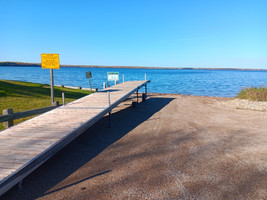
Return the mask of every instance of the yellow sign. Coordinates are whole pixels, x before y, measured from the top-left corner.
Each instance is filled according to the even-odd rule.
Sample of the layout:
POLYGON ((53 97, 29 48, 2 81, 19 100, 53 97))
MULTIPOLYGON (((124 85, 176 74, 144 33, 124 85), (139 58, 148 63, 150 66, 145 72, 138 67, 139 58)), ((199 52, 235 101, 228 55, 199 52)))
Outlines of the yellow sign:
POLYGON ((59 54, 41 54, 41 56, 42 68, 47 69, 60 69, 59 58, 59 54))

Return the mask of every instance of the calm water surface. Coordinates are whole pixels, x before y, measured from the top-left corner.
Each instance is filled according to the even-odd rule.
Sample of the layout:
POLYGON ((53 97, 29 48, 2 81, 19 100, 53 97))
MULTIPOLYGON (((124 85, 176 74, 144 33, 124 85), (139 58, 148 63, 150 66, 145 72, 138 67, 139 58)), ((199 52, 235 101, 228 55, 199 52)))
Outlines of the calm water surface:
MULTIPOLYGON (((240 89, 253 86, 267 86, 267 71, 253 71, 231 70, 190 70, 146 69, 128 69, 94 68, 78 68, 62 67, 58 70, 54 70, 54 79, 55 85, 78 86, 89 88, 89 81, 85 77, 85 71, 91 71, 93 76, 92 80, 92 87, 101 89, 103 88, 103 84, 107 79, 107 72, 119 72, 120 78, 120 82, 122 82, 122 74, 125 78, 125 81, 144 80, 144 75, 146 72, 147 79, 152 81, 148 86, 148 92, 159 93, 176 93, 190 95, 212 96, 229 97, 236 96, 240 89)), ((49 69, 42 69, 39 67, 0 67, 0 79, 13 80, 50 84, 50 74, 49 69)))

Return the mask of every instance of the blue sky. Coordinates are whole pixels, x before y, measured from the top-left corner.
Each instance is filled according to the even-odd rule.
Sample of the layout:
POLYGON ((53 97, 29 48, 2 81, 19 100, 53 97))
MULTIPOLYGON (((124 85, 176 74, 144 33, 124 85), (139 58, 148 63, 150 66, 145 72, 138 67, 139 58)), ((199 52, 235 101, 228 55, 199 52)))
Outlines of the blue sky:
POLYGON ((267 69, 267 0, 230 0, 124 0, 59 1, 19 0, 0 0, 0 61, 41 62, 40 53, 60 53, 60 64, 140 66, 177 67, 211 67, 258 68, 267 69))

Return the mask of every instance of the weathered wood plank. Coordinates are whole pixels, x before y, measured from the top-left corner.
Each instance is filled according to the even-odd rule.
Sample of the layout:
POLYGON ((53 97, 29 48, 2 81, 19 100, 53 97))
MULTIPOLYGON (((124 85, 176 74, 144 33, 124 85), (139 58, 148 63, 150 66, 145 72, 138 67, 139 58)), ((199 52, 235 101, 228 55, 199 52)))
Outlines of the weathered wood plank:
POLYGON ((15 171, 17 169, 8 169, 0 168, 0 174, 6 176, 7 176, 15 171))
MULTIPOLYGON (((41 151, 54 144, 58 141, 60 140, 58 139, 46 139, 36 138, 38 139, 32 138, 22 138, 16 139, 12 138, 0 137, 1 142, 0 149, 1 150, 22 150, 27 151, 25 150, 32 151, 41 151)), ((0 160, 1 160, 7 155, 1 155, 0 160)), ((8 158, 7 159, 8 161, 8 158)))
POLYGON ((27 162, 32 159, 33 156, 31 155, 1 155, 0 159, 0 163, 18 163, 25 164, 25 160, 27 162))
POLYGON ((44 139, 60 139, 66 135, 66 132, 64 130, 53 132, 45 130, 40 131, 40 133, 36 135, 34 131, 30 129, 30 131, 26 129, 24 130, 26 131, 22 130, 18 131, 14 131, 10 133, 6 134, 1 138, 11 138, 16 139, 20 138, 31 139, 29 138, 35 139, 39 139, 37 138, 44 139))
MULTIPOLYGON (((34 156, 38 155, 38 152, 34 151, 31 151, 27 149, 20 150, 16 150, 12 149, 13 150, 5 149, 1 149, 0 151, 0 155, 4 155, 2 154, 9 155, 13 155, 11 154, 16 155, 29 155, 34 156)), ((1 167, 1 162, 0 165, 1 167)))
POLYGON ((16 169, 16 170, 23 166, 23 164, 15 163, 0 163, 0 168, 9 169, 16 169))

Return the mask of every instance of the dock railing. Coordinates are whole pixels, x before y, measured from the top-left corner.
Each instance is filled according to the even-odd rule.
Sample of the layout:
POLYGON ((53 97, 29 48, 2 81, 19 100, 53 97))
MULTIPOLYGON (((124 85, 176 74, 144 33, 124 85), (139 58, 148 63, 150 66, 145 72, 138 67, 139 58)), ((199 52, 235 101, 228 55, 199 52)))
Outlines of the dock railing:
POLYGON ((22 118, 29 117, 35 115, 44 113, 53 109, 61 105, 57 102, 55 105, 55 106, 46 107, 32 110, 26 111, 21 112, 13 113, 13 109, 7 109, 3 110, 3 115, 0 116, 0 123, 4 122, 3 124, 5 128, 8 128, 14 125, 14 120, 22 118))

